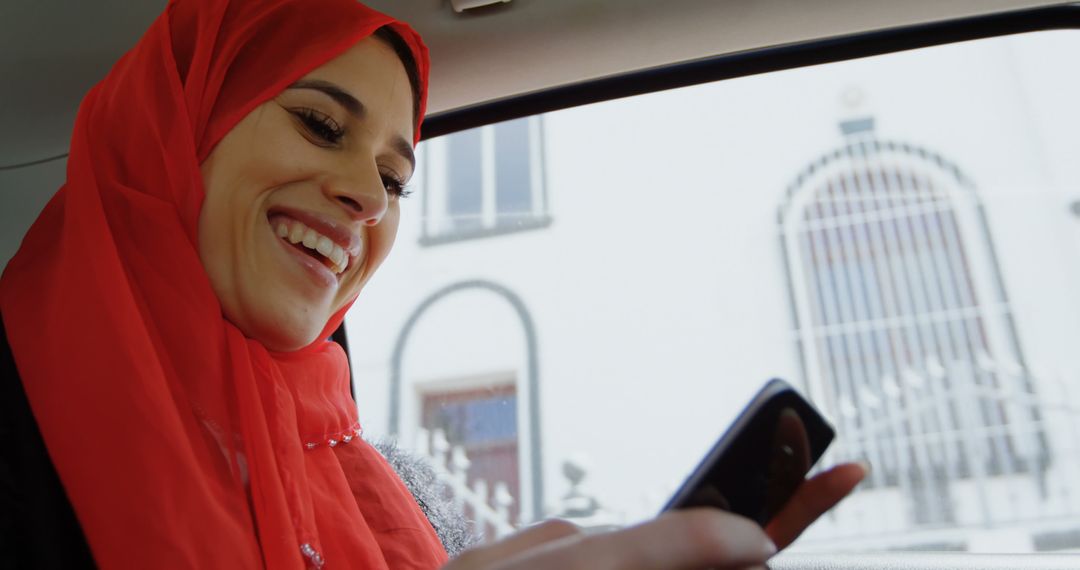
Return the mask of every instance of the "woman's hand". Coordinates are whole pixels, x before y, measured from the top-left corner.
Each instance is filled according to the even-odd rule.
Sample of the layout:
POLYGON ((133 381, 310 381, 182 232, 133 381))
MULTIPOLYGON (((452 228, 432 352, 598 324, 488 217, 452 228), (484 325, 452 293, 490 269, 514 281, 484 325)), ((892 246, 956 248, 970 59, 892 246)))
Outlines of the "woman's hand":
POLYGON ((666 513, 651 521, 614 532, 586 535, 573 525, 564 521, 548 521, 522 531, 499 542, 469 550, 449 563, 443 570, 564 570, 587 569, 652 570, 763 567, 769 557, 792 542, 814 521, 848 494, 867 473, 861 464, 842 464, 817 475, 803 483, 789 502, 764 530, 748 519, 719 510, 703 508, 666 513))

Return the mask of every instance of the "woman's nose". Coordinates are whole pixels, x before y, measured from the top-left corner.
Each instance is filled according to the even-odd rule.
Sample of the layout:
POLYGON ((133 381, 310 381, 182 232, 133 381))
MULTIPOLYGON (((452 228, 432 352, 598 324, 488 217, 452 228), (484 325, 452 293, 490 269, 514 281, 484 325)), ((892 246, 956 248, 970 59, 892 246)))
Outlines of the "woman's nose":
POLYGON ((327 190, 332 200, 339 204, 351 219, 362 222, 368 225, 375 225, 381 220, 386 211, 388 204, 388 196, 377 167, 373 166, 355 167, 336 176, 327 186, 327 190))

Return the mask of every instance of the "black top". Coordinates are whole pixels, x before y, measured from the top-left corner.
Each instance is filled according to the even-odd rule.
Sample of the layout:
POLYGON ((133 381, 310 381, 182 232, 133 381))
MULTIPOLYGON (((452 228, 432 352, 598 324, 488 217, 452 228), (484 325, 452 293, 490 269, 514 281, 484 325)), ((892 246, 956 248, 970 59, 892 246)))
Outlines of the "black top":
POLYGON ((0 568, 84 569, 96 567, 81 528, 49 456, 25 394, 2 323, 0 323, 0 568))

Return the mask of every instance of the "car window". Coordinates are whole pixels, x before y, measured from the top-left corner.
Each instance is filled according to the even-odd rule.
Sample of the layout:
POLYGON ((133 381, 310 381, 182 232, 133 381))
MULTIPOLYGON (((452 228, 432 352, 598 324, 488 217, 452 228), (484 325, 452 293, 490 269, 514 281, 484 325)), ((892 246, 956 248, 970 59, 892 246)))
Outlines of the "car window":
POLYGON ((396 248, 347 317, 357 401, 368 437, 395 436, 403 446, 431 456, 451 492, 489 539, 541 517, 563 516, 592 529, 628 524, 653 516, 755 391, 770 377, 787 378, 827 414, 839 436, 822 463, 863 459, 874 467, 855 495, 815 525, 794 547, 806 551, 946 550, 986 553, 1080 550, 1080 257, 1080 75, 1071 72, 1080 41, 1077 32, 1054 31, 975 41, 746 77, 573 108, 447 135, 421 144, 414 196, 405 201, 396 248))

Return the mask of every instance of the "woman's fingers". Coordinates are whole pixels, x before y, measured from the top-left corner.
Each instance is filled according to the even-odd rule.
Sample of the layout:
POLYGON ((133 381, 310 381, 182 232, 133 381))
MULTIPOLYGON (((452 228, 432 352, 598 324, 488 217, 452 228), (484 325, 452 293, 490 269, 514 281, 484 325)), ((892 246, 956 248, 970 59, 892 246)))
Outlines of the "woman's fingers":
POLYGON ((701 508, 666 513, 654 520, 615 532, 585 535, 575 526, 564 521, 549 521, 532 527, 494 544, 469 550, 450 563, 444 570, 662 570, 760 567, 779 548, 785 548, 815 520, 846 496, 868 474, 863 464, 841 464, 802 483, 796 493, 764 530, 748 519, 715 509, 701 508))
POLYGON ((867 474, 867 467, 857 463, 849 463, 836 466, 802 483, 790 500, 766 527, 766 532, 780 549, 784 548, 796 539, 807 527, 851 492, 854 488, 867 474))
POLYGON ((713 509, 690 509, 665 514, 652 521, 619 531, 556 541, 518 556, 493 567, 499 570, 581 569, 596 570, 661 570, 751 567, 761 565, 777 550, 759 526, 748 519, 713 509))
POLYGON ((469 549, 456 558, 445 570, 464 570, 485 569, 525 552, 536 548, 544 544, 581 535, 581 530, 576 525, 562 520, 549 520, 529 527, 499 541, 486 546, 469 549))

